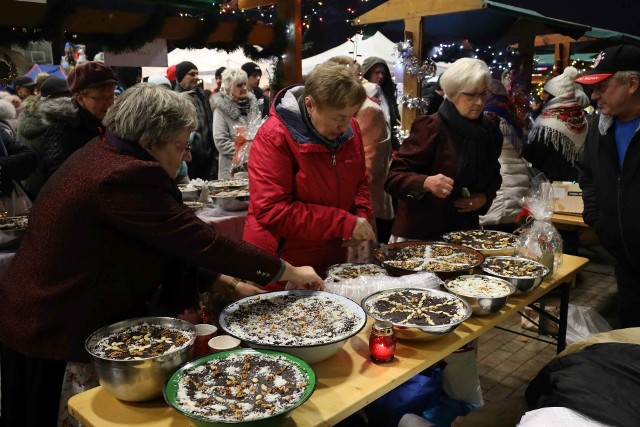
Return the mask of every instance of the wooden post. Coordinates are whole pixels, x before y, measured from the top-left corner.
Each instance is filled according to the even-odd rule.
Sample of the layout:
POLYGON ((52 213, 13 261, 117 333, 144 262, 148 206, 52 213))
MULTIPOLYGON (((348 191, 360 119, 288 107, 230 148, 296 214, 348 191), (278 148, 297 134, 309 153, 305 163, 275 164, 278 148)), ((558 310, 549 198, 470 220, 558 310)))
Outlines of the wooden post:
MULTIPOLYGON (((414 54, 419 61, 421 61, 422 55, 422 17, 410 18, 404 20, 405 24, 405 40, 412 42, 413 50, 414 54)), ((416 77, 411 76, 405 71, 403 78, 403 92, 412 97, 416 97, 420 96, 421 84, 416 77)), ((409 130, 417 115, 417 110, 411 110, 404 105, 402 108, 402 129, 409 130)))
POLYGON ((302 54, 302 50, 301 46, 302 42, 301 5, 301 0, 279 0, 277 3, 277 10, 278 18, 288 24, 288 44, 282 64, 283 68, 283 78, 282 83, 283 87, 294 84, 298 84, 302 82, 302 73, 301 68, 302 54))
POLYGON ((570 47, 571 43, 567 42, 555 43, 554 58, 554 64, 557 68, 558 73, 562 73, 565 68, 570 65, 570 47))

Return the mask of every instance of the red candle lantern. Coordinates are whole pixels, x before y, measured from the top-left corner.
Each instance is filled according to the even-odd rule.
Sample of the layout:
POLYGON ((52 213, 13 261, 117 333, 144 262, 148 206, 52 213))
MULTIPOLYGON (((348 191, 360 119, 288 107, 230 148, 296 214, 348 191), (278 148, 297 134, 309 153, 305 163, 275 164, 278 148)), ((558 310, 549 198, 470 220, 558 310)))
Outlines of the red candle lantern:
POLYGON ((392 323, 385 321, 378 321, 373 324, 371 331, 369 342, 370 353, 371 360, 379 363, 383 363, 392 361, 394 357, 396 346, 396 340, 392 323))

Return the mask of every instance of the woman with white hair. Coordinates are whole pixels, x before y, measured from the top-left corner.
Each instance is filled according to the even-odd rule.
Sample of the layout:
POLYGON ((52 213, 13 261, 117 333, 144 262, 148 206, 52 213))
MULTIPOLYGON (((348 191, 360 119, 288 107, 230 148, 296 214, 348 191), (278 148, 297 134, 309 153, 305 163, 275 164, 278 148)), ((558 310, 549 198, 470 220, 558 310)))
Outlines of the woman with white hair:
POLYGON ((84 347, 84 341, 93 331, 116 322, 147 315, 152 306, 175 315, 197 300, 198 291, 212 290, 235 299, 262 292, 255 286, 232 276, 263 285, 272 281, 285 280, 297 286, 322 288, 322 281, 310 267, 294 267, 274 255, 220 233, 214 227, 198 219, 193 210, 183 204, 175 179, 180 162, 190 150, 189 137, 198 125, 196 109, 188 96, 156 86, 138 84, 124 92, 106 114, 103 122, 106 128, 104 136, 95 138, 72 154, 48 181, 31 209, 28 229, 12 262, 2 278, 0 289, 0 353, 2 361, 2 425, 18 426, 56 426, 59 399, 67 362, 89 362, 90 358, 84 347), (159 295, 158 304, 151 305, 152 297, 159 295))
POLYGON ((446 97, 436 114, 418 117, 413 123, 410 135, 404 142, 392 162, 385 186, 386 191, 400 200, 392 232, 392 240, 398 241, 411 239, 433 240, 450 231, 479 228, 479 216, 487 212, 501 184, 499 157, 502 145, 502 139, 497 117, 483 114, 483 109, 490 94, 488 87, 492 75, 484 61, 462 57, 443 73, 440 83, 446 97))
POLYGON ((214 98, 215 108, 213 116, 213 130, 214 142, 219 154, 218 179, 225 179, 231 176, 230 171, 235 150, 234 142, 238 126, 246 126, 250 110, 257 107, 257 100, 254 94, 247 90, 248 75, 241 69, 228 69, 222 72, 221 95, 214 98))

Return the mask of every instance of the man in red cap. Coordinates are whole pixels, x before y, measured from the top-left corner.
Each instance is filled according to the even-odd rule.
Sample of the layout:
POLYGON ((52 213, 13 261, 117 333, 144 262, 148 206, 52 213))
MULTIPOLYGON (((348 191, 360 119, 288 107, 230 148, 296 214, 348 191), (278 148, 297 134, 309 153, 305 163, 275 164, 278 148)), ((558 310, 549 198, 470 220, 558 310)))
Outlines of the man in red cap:
POLYGON ((50 125, 45 136, 43 159, 44 170, 46 179, 75 151, 83 146, 92 139, 101 135, 102 120, 109 108, 114 102, 114 91, 118 80, 111 68, 100 62, 94 61, 89 61, 76 66, 69 74, 67 78, 67 84, 72 96, 67 102, 60 104, 60 114, 50 125))
POLYGON ((591 99, 597 102, 599 113, 589 129, 581 159, 578 164, 580 185, 583 192, 584 208, 583 215, 584 221, 595 229, 603 245, 616 259, 616 276, 618 288, 618 316, 621 328, 640 326, 640 267, 637 262, 640 257, 640 229, 639 225, 640 211, 640 124, 640 48, 628 44, 608 48, 601 52, 595 60, 594 68, 575 82, 592 86, 591 99))

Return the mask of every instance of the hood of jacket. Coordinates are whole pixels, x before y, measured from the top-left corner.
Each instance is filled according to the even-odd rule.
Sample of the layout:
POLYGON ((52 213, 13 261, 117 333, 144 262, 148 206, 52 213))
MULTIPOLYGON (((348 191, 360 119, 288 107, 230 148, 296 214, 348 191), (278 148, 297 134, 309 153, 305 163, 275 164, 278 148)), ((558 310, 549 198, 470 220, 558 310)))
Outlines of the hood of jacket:
MULTIPOLYGON (((313 143, 326 145, 321 138, 316 135, 312 129, 305 123, 300 106, 302 97, 304 92, 304 86, 300 85, 296 86, 295 85, 282 89, 277 95, 273 102, 272 113, 276 115, 284 123, 292 137, 296 142, 302 144, 313 143)), ((345 132, 336 139, 340 145, 352 137, 354 132, 350 123, 345 132)))
MULTIPOLYGON (((212 101, 216 110, 220 110, 224 115, 229 118, 233 121, 236 121, 240 118, 241 114, 239 106, 230 96, 220 91, 219 95, 212 98, 212 101)), ((257 107, 257 99, 255 95, 249 91, 247 93, 250 105, 250 109, 257 107)))
POLYGON ((70 120, 75 118, 78 116, 79 108, 72 98, 66 97, 61 98, 49 99, 42 99, 40 103, 40 110, 43 116, 44 120, 48 123, 59 120, 70 120))

